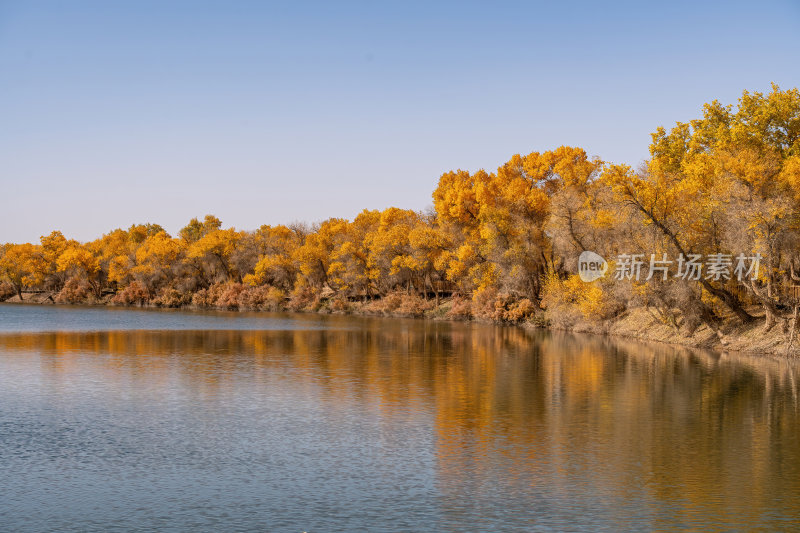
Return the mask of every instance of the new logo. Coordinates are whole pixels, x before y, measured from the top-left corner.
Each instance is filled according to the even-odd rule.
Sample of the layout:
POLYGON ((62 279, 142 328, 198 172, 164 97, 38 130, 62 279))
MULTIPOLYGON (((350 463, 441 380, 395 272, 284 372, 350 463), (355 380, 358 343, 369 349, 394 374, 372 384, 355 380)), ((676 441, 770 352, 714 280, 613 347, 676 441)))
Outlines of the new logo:
POLYGON ((583 251, 579 257, 578 262, 578 273, 582 281, 587 282, 591 282, 604 276, 608 269, 608 264, 603 257, 598 254, 591 251, 583 251))

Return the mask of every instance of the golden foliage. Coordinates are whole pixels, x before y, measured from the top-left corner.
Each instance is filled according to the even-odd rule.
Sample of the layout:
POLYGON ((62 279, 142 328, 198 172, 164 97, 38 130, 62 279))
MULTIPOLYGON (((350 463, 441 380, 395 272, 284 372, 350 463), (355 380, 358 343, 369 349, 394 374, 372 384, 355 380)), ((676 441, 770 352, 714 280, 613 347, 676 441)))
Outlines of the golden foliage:
POLYGON ((345 312, 357 301, 376 311, 418 315, 438 306, 441 294, 453 298, 441 315, 508 321, 529 320, 544 306, 549 314, 584 319, 602 319, 630 306, 655 306, 668 316, 687 304, 699 306, 704 321, 727 309, 747 321, 746 304, 758 303, 774 315, 793 303, 785 296, 800 274, 800 96, 798 89, 784 90, 774 85, 769 93, 744 92, 736 107, 713 101, 703 107, 698 118, 653 132, 649 159, 640 170, 590 157, 582 148, 566 146, 512 156, 495 170, 443 172, 433 193, 434 212, 424 213, 395 207, 363 211, 351 221, 334 217, 313 226, 264 226, 252 232, 223 227, 221 220, 213 215, 192 219, 173 239, 160 225, 148 223, 114 230, 91 242, 79 243, 56 231, 41 237, 40 244, 6 244, 0 247, 0 278, 21 297, 26 289, 62 290, 64 300, 79 301, 86 285, 97 300, 112 292, 117 303, 130 304, 146 302, 169 307, 187 305, 235 309, 327 309, 345 312), (763 268, 752 284, 725 280, 673 280, 633 285, 581 282, 574 274, 578 254, 590 249, 610 259, 621 253, 649 252, 671 256, 718 253, 761 254, 763 268))

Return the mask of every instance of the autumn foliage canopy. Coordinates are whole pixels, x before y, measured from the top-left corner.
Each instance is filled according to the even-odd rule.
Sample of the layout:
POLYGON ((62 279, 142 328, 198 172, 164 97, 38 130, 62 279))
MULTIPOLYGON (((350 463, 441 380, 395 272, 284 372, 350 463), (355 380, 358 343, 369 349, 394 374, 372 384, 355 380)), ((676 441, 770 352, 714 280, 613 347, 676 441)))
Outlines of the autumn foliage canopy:
POLYGON ((175 237, 156 224, 142 224, 112 231, 93 241, 82 244, 55 231, 34 243, 0 245, 0 298, 24 297, 27 290, 51 290, 61 302, 112 301, 120 305, 199 306, 251 309, 347 309, 352 302, 380 302, 384 308, 408 307, 410 314, 437 307, 445 295, 451 316, 473 316, 516 321, 545 312, 561 321, 576 317, 602 319, 645 306, 676 327, 697 328, 727 314, 745 322, 764 316, 768 326, 785 321, 797 305, 800 265, 800 92, 773 87, 768 94, 744 92, 736 107, 714 101, 704 106, 698 118, 653 132, 649 158, 641 168, 605 162, 579 148, 564 146, 548 151, 514 155, 493 172, 456 170, 443 173, 433 194, 433 210, 423 213, 405 209, 365 210, 352 220, 332 219, 313 225, 263 226, 251 232, 227 228, 213 215, 191 220, 175 237), (758 254, 762 261, 757 279, 702 279, 600 280, 589 285, 576 278, 576 258, 586 249, 608 258, 638 250, 654 254, 758 254))

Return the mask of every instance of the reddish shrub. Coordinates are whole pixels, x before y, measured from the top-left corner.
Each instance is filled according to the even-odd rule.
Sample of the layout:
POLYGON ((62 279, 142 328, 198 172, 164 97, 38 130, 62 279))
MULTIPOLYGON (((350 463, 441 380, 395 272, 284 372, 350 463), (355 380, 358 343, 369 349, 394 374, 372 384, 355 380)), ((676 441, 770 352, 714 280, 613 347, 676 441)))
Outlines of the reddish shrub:
POLYGON ((427 301, 416 293, 409 294, 404 291, 401 290, 388 293, 380 299, 369 303, 362 309, 369 312, 388 315, 405 316, 422 316, 427 311, 433 308, 435 305, 433 301, 427 301))
POLYGON ((254 287, 247 287, 238 295, 239 309, 263 310, 278 311, 283 308, 284 298, 284 293, 277 288, 265 285, 254 287))
MULTIPOLYGON (((245 290, 245 286, 239 283, 228 283, 223 285, 216 299, 215 305, 218 307, 231 310, 235 310, 239 308, 240 304, 240 296, 245 290)), ((212 285, 212 293, 214 288, 212 285)))
POLYGON ((490 288, 475 292, 473 296, 472 307, 472 313, 474 317, 484 320, 498 321, 517 322, 527 319, 534 315, 536 308, 535 304, 529 299, 525 298, 518 300, 509 294, 505 293, 501 293, 494 289, 490 288))
POLYGON ((149 292, 143 284, 138 281, 134 281, 113 297, 112 302, 119 305, 143 305, 149 301, 149 292))
POLYGON ((238 307, 238 301, 235 299, 238 294, 235 289, 224 296, 223 295, 229 288, 227 283, 215 283, 207 289, 201 289, 194 294, 192 298, 192 303, 197 306, 202 308, 223 307, 227 308, 230 303, 235 305, 234 309, 238 307))
POLYGON ((504 300, 503 296, 498 294, 497 290, 492 288, 477 291, 473 294, 472 303, 472 313, 475 318, 486 320, 501 320, 504 312, 504 300))
POLYGON ((457 296, 452 299, 451 306, 445 316, 452 319, 468 319, 472 317, 472 302, 457 296))
POLYGON ((306 286, 298 286, 292 291, 288 305, 289 309, 295 311, 310 310, 315 311, 319 309, 321 305, 321 300, 317 291, 310 287, 306 286))
POLYGON ((70 278, 55 298, 56 302, 61 303, 85 303, 89 298, 91 289, 87 281, 77 278, 70 278))

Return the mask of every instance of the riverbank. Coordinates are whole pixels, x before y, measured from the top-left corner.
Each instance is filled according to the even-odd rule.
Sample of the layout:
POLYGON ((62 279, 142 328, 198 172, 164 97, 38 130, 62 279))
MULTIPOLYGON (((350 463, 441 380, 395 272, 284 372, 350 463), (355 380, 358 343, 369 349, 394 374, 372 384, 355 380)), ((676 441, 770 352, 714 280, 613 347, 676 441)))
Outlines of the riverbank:
POLYGON ((635 308, 618 317, 600 322, 579 321, 567 328, 548 326, 552 329, 559 329, 579 333, 588 333, 696 348, 703 348, 725 353, 735 352, 749 355, 800 358, 800 348, 797 338, 790 349, 788 345, 788 334, 778 325, 766 331, 762 320, 747 324, 742 324, 732 317, 723 317, 716 332, 706 325, 700 326, 691 336, 682 328, 678 328, 665 324, 645 308, 635 308))
MULTIPOLYGON (((374 316, 514 324, 527 329, 547 329, 599 335, 713 350, 720 352, 735 352, 753 355, 784 357, 800 357, 800 343, 796 340, 789 349, 787 333, 778 325, 766 331, 762 321, 756 321, 751 324, 742 324, 732 317, 723 317, 716 331, 704 324, 690 334, 684 329, 667 324, 646 308, 635 308, 613 318, 600 321, 592 321, 579 318, 568 321, 552 321, 546 311, 530 309, 528 304, 517 302, 493 306, 454 297, 441 299, 438 304, 433 299, 427 300, 411 295, 393 293, 382 299, 358 301, 332 299, 317 300, 304 308, 294 308, 289 304, 266 308, 249 308, 245 306, 204 306, 193 304, 183 305, 177 308, 196 310, 256 311, 260 310, 364 316, 374 316)), ((23 301, 17 296, 6 299, 4 303, 19 304, 61 305, 53 292, 25 293, 23 301)), ((93 306, 158 308, 165 307, 149 303, 125 305, 114 302, 111 294, 101 298, 76 304, 93 306)))

